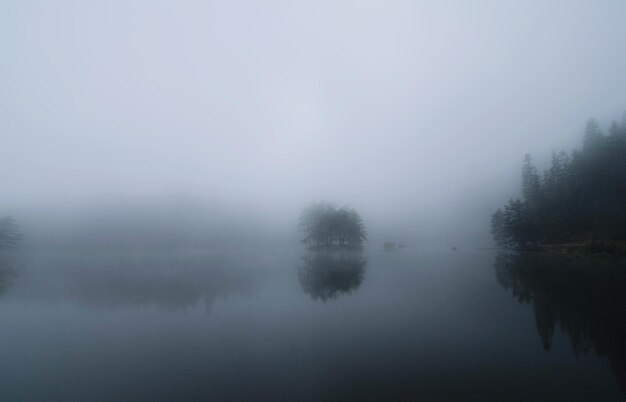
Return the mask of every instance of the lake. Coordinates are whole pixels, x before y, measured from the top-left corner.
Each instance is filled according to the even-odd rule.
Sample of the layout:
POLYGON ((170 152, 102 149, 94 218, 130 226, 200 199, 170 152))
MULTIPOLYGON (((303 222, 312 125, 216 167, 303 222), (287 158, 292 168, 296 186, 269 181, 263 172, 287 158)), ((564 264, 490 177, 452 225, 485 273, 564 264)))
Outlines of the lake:
POLYGON ((409 248, 386 251, 373 248, 351 253, 312 253, 299 249, 276 248, 221 252, 195 251, 96 252, 59 250, 24 250, 0 256, 0 401, 62 401, 287 400, 386 400, 601 401, 623 400, 626 396, 626 269, 609 260, 590 260, 532 254, 505 254, 490 250, 420 250, 409 248))

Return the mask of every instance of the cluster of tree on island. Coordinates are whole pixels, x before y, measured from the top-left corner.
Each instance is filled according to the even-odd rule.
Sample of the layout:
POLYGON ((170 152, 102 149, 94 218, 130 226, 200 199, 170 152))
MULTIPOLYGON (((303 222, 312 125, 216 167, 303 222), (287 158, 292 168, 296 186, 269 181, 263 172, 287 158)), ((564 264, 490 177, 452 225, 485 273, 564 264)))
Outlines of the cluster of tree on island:
POLYGON ((626 112, 621 123, 613 121, 607 134, 603 133, 598 123, 592 119, 587 122, 582 149, 576 149, 570 154, 563 152, 553 152, 551 166, 540 177, 530 155, 526 155, 522 166, 522 198, 510 199, 503 209, 499 209, 491 216, 491 232, 497 245, 503 247, 527 247, 542 244, 554 244, 594 240, 626 240, 626 112))
POLYGON ((366 232, 361 218, 355 210, 346 206, 339 208, 327 202, 314 203, 304 209, 300 217, 299 224, 299 229, 304 235, 302 242, 312 248, 329 248, 333 247, 344 248, 359 248, 366 239, 366 232))

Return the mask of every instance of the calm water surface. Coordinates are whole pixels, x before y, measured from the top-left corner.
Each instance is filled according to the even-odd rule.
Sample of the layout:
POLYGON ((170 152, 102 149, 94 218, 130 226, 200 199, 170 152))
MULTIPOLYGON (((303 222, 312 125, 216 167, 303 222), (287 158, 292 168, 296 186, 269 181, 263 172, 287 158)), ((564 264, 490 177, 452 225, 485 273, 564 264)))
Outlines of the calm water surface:
POLYGON ((301 250, 269 250, 238 252, 102 252, 32 251, 0 256, 0 401, 21 401, 316 400, 508 400, 599 401, 624 400, 626 395, 626 270, 610 261, 589 261, 537 255, 506 255, 487 250, 427 251, 401 249, 391 252, 372 250, 348 254, 306 253, 301 250))

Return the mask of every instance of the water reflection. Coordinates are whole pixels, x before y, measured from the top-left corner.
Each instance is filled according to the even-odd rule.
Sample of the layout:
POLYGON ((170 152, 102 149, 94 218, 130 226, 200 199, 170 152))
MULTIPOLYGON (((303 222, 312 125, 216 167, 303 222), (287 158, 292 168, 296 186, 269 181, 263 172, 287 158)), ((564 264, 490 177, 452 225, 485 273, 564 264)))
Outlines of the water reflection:
POLYGON ((556 326, 569 336, 573 350, 577 354, 593 352, 600 356, 606 356, 622 389, 626 391, 626 266, 610 261, 591 261, 560 256, 535 253, 525 253, 513 254, 502 253, 497 256, 494 265, 498 282, 506 289, 510 289, 520 303, 532 304, 538 332, 545 350, 551 350, 552 339, 556 326))
POLYGON ((302 257, 303 263, 298 269, 299 280, 303 290, 315 300, 319 299, 325 302, 330 299, 333 299, 344 293, 350 293, 358 288, 361 284, 365 275, 366 260, 359 251, 350 252, 332 251, 319 251, 317 252, 312 252, 302 257))
POLYGON ((4 252, 0 252, 0 295, 2 295, 12 284, 14 280, 17 275, 17 272, 14 266, 14 263, 10 255, 8 255, 4 252))
POLYGON ((248 262, 238 257, 228 257, 205 254, 179 252, 155 253, 107 253, 92 255, 62 255, 42 256, 27 267, 31 273, 28 288, 21 289, 22 296, 31 299, 42 299, 46 301, 64 300, 92 307, 154 306, 165 311, 172 312, 183 311, 203 302, 208 313, 217 299, 233 294, 243 295, 252 293, 262 280, 260 272, 248 262))

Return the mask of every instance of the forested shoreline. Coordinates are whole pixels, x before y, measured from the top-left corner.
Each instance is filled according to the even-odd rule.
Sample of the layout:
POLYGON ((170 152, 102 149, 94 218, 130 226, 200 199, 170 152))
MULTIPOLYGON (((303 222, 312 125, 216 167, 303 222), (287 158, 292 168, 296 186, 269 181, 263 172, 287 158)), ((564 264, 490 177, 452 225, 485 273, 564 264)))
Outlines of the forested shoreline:
POLYGON ((625 251, 626 227, 626 112, 620 122, 614 121, 605 133, 594 118, 587 122, 582 147, 571 152, 553 152, 550 167, 540 175, 530 155, 525 156, 522 168, 521 198, 511 198, 503 208, 499 208, 491 217, 491 233, 497 246, 519 248, 556 248, 560 245, 567 245, 571 248, 581 248, 593 252, 619 253, 625 251))

